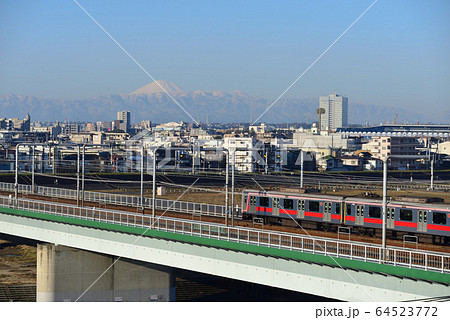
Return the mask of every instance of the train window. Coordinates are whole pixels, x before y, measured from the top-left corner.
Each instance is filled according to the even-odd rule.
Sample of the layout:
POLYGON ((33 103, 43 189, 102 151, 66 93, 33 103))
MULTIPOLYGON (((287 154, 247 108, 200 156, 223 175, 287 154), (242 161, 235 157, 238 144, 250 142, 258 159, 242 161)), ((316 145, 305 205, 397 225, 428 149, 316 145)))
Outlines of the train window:
POLYGON ((336 203, 335 208, 335 212, 336 214, 340 214, 341 212, 341 205, 340 203, 336 203))
POLYGON ((446 223, 446 213, 442 212, 433 212, 432 222, 435 224, 441 224, 445 225, 446 223))
POLYGON ((388 209, 387 213, 389 214, 390 212, 390 219, 394 219, 395 209, 396 208, 388 208, 387 211, 388 209))
POLYGON ((300 210, 304 211, 305 207, 305 200, 299 200, 298 203, 298 210, 300 210))
POLYGON ((364 216, 364 206, 360 205, 358 205, 356 206, 357 210, 357 216, 364 216))
POLYGON ((408 221, 412 221, 413 219, 413 214, 412 210, 406 209, 400 209, 400 213, 399 216, 400 220, 408 221))
POLYGON ((309 201, 309 210, 315 212, 320 212, 320 206, 319 202, 315 201, 309 201))
POLYGON ((352 215, 352 209, 351 204, 347 204, 346 207, 346 215, 352 215))
POLYGON ((279 208, 280 199, 278 198, 273 198, 273 207, 275 208, 279 208))
POLYGON ((294 208, 294 204, 292 199, 283 199, 283 208, 285 209, 289 209, 289 210, 294 208))
POLYGON ((374 218, 381 218, 381 209, 380 207, 370 206, 369 207, 369 217, 374 218))
POLYGON ((260 202, 260 206, 263 207, 269 207, 269 198, 267 197, 260 197, 259 200, 260 202))

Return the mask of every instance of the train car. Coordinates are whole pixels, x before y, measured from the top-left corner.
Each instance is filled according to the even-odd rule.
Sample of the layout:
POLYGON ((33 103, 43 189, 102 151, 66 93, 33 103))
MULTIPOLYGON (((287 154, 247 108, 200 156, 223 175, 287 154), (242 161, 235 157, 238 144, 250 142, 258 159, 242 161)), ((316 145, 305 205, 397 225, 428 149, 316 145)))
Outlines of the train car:
MULTIPOLYGON (((420 204, 391 201, 387 203, 386 228, 389 230, 412 233, 420 233, 450 237, 450 206, 446 204, 420 204)), ((382 228, 382 200, 370 200, 358 198, 345 198, 345 204, 346 209, 344 220, 346 225, 353 226, 361 226, 371 228, 382 228)))
MULTIPOLYGON (((307 221, 319 223, 338 224, 354 228, 373 229, 381 229, 383 221, 382 201, 378 199, 369 199, 350 197, 331 196, 312 194, 298 194, 278 192, 264 192, 252 190, 244 190, 242 199, 243 219, 249 219, 256 217, 263 218, 265 223, 277 223, 287 225, 295 225, 286 221, 307 221)), ((389 201, 387 205, 386 226, 387 230, 398 232, 423 234, 447 237, 447 243, 450 236, 450 205, 440 203, 423 204, 389 201)))
POLYGON ((324 222, 338 224, 342 223, 342 205, 343 197, 318 195, 300 195, 277 192, 263 192, 252 190, 244 190, 242 199, 243 217, 247 219, 254 217, 264 218, 265 223, 270 223, 293 224, 287 223, 282 219, 299 220, 303 220, 321 223, 324 222))

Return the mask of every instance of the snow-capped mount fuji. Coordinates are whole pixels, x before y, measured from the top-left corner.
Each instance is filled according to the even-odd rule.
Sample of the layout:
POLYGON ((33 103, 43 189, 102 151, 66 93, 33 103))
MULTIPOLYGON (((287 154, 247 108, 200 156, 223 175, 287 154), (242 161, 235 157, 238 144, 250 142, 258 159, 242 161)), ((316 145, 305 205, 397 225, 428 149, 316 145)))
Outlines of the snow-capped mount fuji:
POLYGON ((163 80, 156 80, 138 89, 131 93, 129 94, 132 95, 151 95, 157 93, 167 93, 176 96, 185 94, 187 92, 181 89, 173 83, 169 81, 163 80))
MULTIPOLYGON (((124 110, 130 110, 134 123, 146 119, 157 123, 173 121, 183 121, 192 122, 191 118, 169 97, 168 93, 194 118, 198 121, 220 122, 224 123, 251 122, 257 119, 273 101, 254 96, 238 90, 234 90, 230 92, 197 90, 189 91, 181 89, 170 81, 158 80, 158 83, 152 82, 136 90, 130 94, 114 94, 85 99, 69 100, 38 98, 24 95, 8 94, 0 95, 0 117, 13 118, 17 117, 22 118, 29 110, 32 121, 61 121, 65 119, 69 121, 109 121, 116 118, 117 111, 124 110)), ((419 114, 399 108, 390 108, 372 105, 360 104, 352 104, 350 99, 349 123, 368 123, 377 124, 392 119, 396 113, 401 114, 403 121, 416 122, 419 118, 421 122, 430 121, 449 121, 448 114, 419 114)), ((310 123, 317 120, 316 111, 319 97, 306 99, 280 99, 258 122, 281 123, 304 122, 310 123)))

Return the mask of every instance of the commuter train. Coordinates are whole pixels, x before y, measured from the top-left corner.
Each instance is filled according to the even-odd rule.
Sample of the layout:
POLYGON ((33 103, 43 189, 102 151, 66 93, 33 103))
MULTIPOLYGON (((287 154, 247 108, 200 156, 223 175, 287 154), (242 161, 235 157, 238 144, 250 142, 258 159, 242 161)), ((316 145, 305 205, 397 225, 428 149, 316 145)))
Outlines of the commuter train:
MULTIPOLYGON (((361 233, 367 233, 367 230, 382 229, 382 201, 376 199, 310 194, 299 194, 279 192, 265 192, 250 190, 244 190, 242 200, 242 213, 243 219, 262 218, 265 224, 277 224, 294 226, 306 222, 315 222, 317 226, 347 226, 361 233)), ((399 232, 445 237, 441 242, 448 243, 450 235, 450 205, 442 203, 427 203, 423 204, 389 201, 387 205, 386 228, 394 235, 399 232)))

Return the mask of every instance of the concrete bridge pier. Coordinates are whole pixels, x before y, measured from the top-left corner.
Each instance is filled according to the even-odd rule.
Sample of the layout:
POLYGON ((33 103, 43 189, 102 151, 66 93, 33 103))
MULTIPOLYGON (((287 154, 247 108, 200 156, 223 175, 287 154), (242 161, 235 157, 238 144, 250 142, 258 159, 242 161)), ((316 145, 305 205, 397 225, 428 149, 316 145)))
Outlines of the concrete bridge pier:
MULTIPOLYGON (((85 290, 103 273, 113 264, 117 257, 53 244, 40 244, 37 249, 37 302, 52 301, 60 301, 75 302, 85 290)), ((172 268, 128 259, 121 258, 77 301, 94 301, 98 302, 115 301, 175 301, 175 276, 172 268)))

